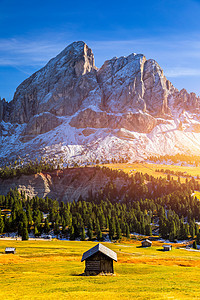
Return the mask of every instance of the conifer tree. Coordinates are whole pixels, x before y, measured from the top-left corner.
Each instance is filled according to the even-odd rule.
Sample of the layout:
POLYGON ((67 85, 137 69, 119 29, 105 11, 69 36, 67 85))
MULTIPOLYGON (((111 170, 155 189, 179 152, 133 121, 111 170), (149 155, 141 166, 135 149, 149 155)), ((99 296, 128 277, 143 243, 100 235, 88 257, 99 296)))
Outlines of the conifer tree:
POLYGON ((18 224, 18 235, 21 236, 22 236, 23 229, 24 225, 23 227, 23 223, 21 220, 18 224))
POLYGON ((152 229, 150 224, 147 224, 145 227, 145 234, 149 236, 153 235, 152 234, 152 229))
POLYGON ((93 226, 91 217, 89 217, 88 224, 88 229, 89 229, 93 230, 93 226))
POLYGON ((197 249, 197 244, 196 239, 193 243, 193 249, 197 249))
POLYGON ((75 238, 74 229, 73 224, 70 229, 70 240, 74 240, 75 238))
POLYGON ((86 240, 85 239, 85 229, 86 228, 82 227, 81 238, 82 241, 86 240))
POLYGON ((3 233, 4 229, 4 223, 3 219, 1 215, 1 208, 0 210, 0 233, 3 233))
POLYGON ((58 221, 57 220, 54 226, 54 234, 57 235, 60 233, 60 230, 58 221))
POLYGON ((192 221, 189 226, 189 231, 192 239, 193 237, 194 239, 195 233, 195 225, 192 221))
POLYGON ((48 218, 45 219, 44 231, 45 233, 49 233, 50 229, 48 218))
POLYGON ((63 218, 62 225, 62 233, 65 234, 66 232, 66 223, 64 219, 63 218))
POLYGON ((29 238, 28 231, 27 227, 23 227, 22 232, 22 241, 30 239, 29 238))
POLYGON ((110 219, 109 228, 109 237, 111 241, 114 237, 115 235, 115 233, 116 231, 114 218, 112 218, 110 219))
POLYGON ((99 229, 97 233, 97 240, 100 241, 102 240, 102 232, 99 226, 99 229))
POLYGON ((198 233, 196 239, 197 244, 200 245, 200 233, 198 233))
POLYGON ((99 241, 102 239, 102 234, 99 222, 98 218, 97 218, 95 231, 97 238, 98 242, 99 241))
POLYGON ((119 220, 117 220, 116 223, 116 237, 118 240, 121 239, 122 236, 121 231, 119 220))
POLYGON ((169 239, 170 241, 174 241, 174 240, 176 236, 176 228, 175 223, 173 220, 171 223, 169 235, 169 239))
POLYGON ((199 226, 196 222, 195 224, 195 234, 196 236, 199 232, 199 226))
POLYGON ((5 215, 3 219, 4 223, 4 232, 9 232, 10 231, 10 227, 9 224, 10 226, 9 219, 9 218, 5 215))
POLYGON ((184 224, 183 229, 183 239, 188 239, 189 233, 189 225, 188 224, 184 224))
POLYGON ((26 211, 26 213, 29 225, 30 224, 32 223, 32 212, 29 204, 26 211))
POLYGON ((89 228, 87 233, 89 240, 92 240, 93 236, 93 233, 91 229, 89 228))
POLYGON ((34 226, 34 233, 35 237, 38 237, 39 236, 39 232, 37 226, 34 226))
POLYGON ((126 224, 126 237, 129 238, 130 238, 130 233, 129 226, 130 225, 126 224))

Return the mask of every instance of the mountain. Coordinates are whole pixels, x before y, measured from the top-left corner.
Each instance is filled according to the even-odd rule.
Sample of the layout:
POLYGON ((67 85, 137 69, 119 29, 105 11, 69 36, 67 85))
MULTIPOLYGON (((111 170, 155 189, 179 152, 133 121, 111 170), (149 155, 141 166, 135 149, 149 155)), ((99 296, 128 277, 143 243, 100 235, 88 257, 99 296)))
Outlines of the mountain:
POLYGON ((8 103, 4 99, 0 101, 0 157, 1 163, 14 159, 18 156, 31 158, 45 156, 49 158, 57 158, 62 157, 64 161, 89 162, 97 159, 101 161, 124 158, 132 161, 145 158, 150 155, 158 155, 182 153, 193 154, 200 154, 200 98, 193 93, 188 94, 185 89, 178 91, 164 75, 163 71, 156 61, 152 59, 146 59, 145 55, 133 53, 126 57, 114 58, 106 61, 100 69, 95 66, 93 52, 84 42, 80 41, 71 44, 42 68, 19 85, 16 90, 13 100, 8 103))

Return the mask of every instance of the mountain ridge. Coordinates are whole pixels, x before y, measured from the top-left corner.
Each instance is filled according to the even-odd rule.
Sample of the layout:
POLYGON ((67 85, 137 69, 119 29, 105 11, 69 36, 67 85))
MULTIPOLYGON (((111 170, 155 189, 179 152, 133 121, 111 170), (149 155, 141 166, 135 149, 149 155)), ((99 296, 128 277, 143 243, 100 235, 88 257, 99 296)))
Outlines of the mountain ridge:
POLYGON ((16 90, 13 100, 9 103, 4 100, 0 100, 0 160, 4 161, 8 155, 11 160, 18 155, 32 157, 53 155, 64 156, 65 161, 73 160, 82 162, 96 159, 102 160, 127 156, 132 160, 143 159, 149 155, 178 153, 182 152, 194 154, 200 152, 200 145, 198 141, 200 129, 200 98, 193 93, 189 93, 184 89, 178 91, 164 75, 163 71, 155 60, 146 58, 143 54, 132 54, 108 60, 98 69, 95 65, 93 52, 82 40, 69 45, 59 54, 48 62, 43 68, 36 72, 20 84, 16 90))

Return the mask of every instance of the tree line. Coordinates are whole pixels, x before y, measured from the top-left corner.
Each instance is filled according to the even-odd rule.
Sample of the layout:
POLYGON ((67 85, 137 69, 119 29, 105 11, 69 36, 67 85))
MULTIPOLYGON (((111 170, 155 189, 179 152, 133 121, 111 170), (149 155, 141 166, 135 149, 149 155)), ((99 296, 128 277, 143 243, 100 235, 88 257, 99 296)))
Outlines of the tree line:
MULTIPOLYGON (((25 196, 23 192, 19 193, 16 189, 11 191, 5 196, 0 195, 0 207, 2 210, 0 214, 0 233, 4 233, 17 232, 23 239, 27 239, 30 232, 34 233, 35 236, 39 236, 43 233, 53 232, 56 236, 60 234, 73 240, 78 238, 84 240, 87 235, 90 240, 95 239, 102 240, 108 235, 111 240, 115 239, 117 240, 124 236, 129 237, 131 232, 150 236, 154 232, 164 238, 168 238, 172 241, 176 239, 185 239, 189 237, 194 237, 199 235, 197 221, 200 221, 200 203, 196 198, 191 196, 194 189, 200 189, 199 183, 193 179, 184 183, 172 179, 168 180, 160 177, 156 178, 147 174, 137 173, 130 177, 130 176, 122 171, 113 170, 104 167, 100 169, 107 176, 108 180, 107 184, 101 189, 95 193, 91 190, 85 200, 80 196, 78 200, 65 203, 54 200, 47 197, 45 199, 37 197, 30 198, 25 196), (116 185, 116 179, 122 183, 116 185), (9 215, 4 212, 5 208, 9 213, 9 215)), ((96 167, 97 172, 101 167, 96 167)))
POLYGON ((148 159, 152 162, 158 162, 162 163, 163 162, 168 162, 175 163, 175 164, 179 163, 182 165, 184 165, 186 163, 190 165, 198 167, 200 163, 200 156, 195 155, 177 154, 175 155, 167 155, 149 156, 148 159))
POLYGON ((12 163, 8 164, 10 165, 5 165, 0 168, 0 178, 5 179, 16 177, 20 177, 21 175, 25 175, 36 174, 42 172, 50 172, 54 170, 60 170, 63 165, 63 161, 61 158, 58 162, 58 160, 51 159, 53 160, 46 160, 48 159, 42 157, 41 160, 36 159, 32 161, 31 159, 30 161, 25 163, 24 160, 17 160, 12 163))

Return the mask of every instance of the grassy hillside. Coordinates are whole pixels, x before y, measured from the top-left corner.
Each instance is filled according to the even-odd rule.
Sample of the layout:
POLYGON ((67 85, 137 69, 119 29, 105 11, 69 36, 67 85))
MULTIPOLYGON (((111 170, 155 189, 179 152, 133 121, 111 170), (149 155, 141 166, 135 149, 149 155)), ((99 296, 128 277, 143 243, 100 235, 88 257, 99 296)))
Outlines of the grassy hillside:
MULTIPOLYGON (((200 167, 192 167, 184 166, 157 164, 147 163, 143 162, 145 163, 132 163, 130 164, 124 163, 106 164, 105 166, 115 170, 115 169, 122 170, 127 173, 132 174, 136 173, 137 172, 146 173, 155 177, 162 177, 167 178, 167 174, 163 172, 156 172, 156 169, 162 169, 166 170, 167 169, 176 172, 185 172, 190 175, 196 177, 198 174, 200 177, 200 167)), ((178 177, 174 175, 171 176, 177 181, 178 177)), ((185 182, 185 178, 181 177, 181 182, 185 182)))
POLYGON ((154 242, 152 248, 142 249, 139 242, 129 243, 111 244, 103 243, 118 253, 118 262, 113 264, 117 276, 97 276, 93 277, 79 276, 84 270, 84 263, 81 263, 81 254, 97 243, 90 242, 60 241, 29 241, 25 242, 17 241, 10 241, 0 240, 0 272, 1 284, 0 295, 1 299, 131 299, 200 299, 200 284, 199 280, 200 272, 200 252, 193 252, 179 249, 175 249, 176 245, 171 252, 162 252, 162 243, 154 242), (2 253, 7 246, 17 247, 17 254, 13 255, 6 255, 2 253))

